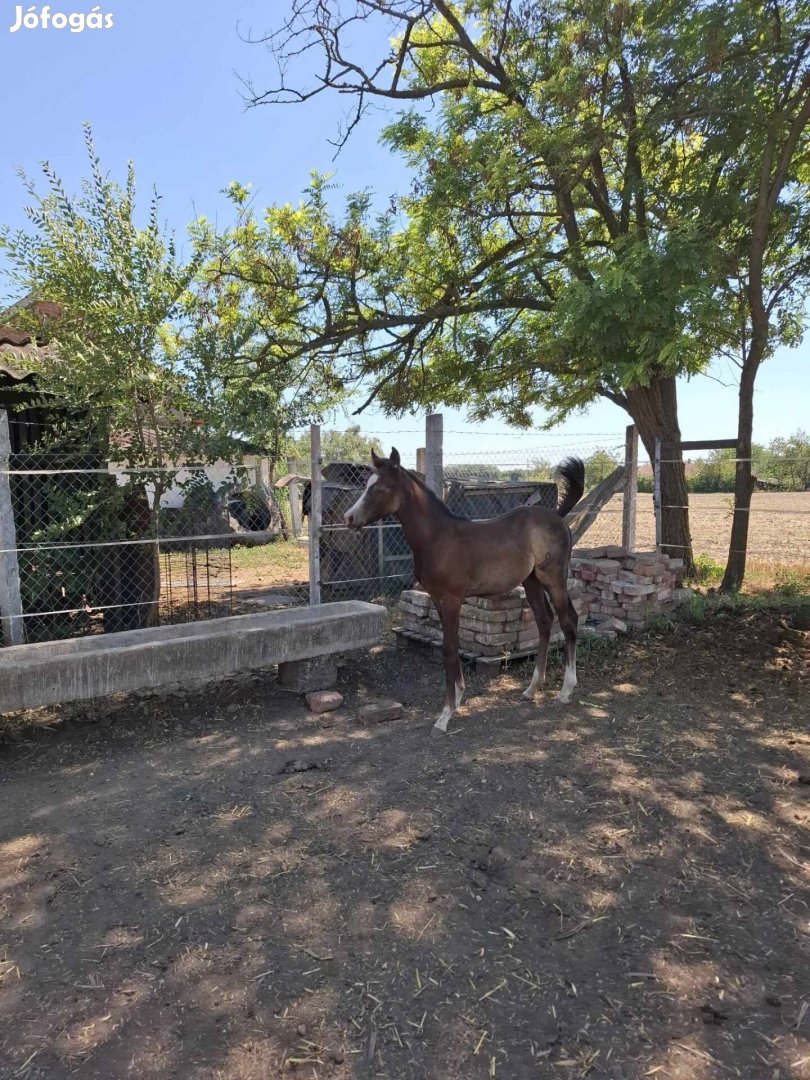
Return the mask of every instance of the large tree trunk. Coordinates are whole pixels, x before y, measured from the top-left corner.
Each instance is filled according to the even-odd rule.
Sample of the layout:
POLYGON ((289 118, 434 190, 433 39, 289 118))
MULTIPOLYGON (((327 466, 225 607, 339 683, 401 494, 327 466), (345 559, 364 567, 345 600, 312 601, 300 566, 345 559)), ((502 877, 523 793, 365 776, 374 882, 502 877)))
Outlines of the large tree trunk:
POLYGON ((681 435, 678 421, 676 382, 674 376, 655 380, 647 386, 634 387, 625 391, 626 407, 638 429, 639 435, 650 459, 654 461, 656 437, 660 436, 664 443, 661 471, 662 532, 662 550, 668 555, 685 559, 685 573, 692 574, 694 567, 688 509, 688 494, 680 444, 681 435))
POLYGON ((738 425, 736 455, 734 511, 726 570, 720 588, 722 593, 738 592, 743 584, 746 568, 751 501, 755 484, 752 468, 753 420, 753 402, 756 377, 766 344, 755 338, 743 363, 739 392, 738 425))

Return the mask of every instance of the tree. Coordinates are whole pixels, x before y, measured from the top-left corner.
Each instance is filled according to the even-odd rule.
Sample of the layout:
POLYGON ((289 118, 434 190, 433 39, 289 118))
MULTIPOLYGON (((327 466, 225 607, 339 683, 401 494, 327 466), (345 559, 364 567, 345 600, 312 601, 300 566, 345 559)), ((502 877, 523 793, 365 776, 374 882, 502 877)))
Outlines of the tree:
POLYGON ((590 489, 605 480, 618 467, 619 462, 614 454, 604 450, 597 450, 584 460, 585 468, 586 488, 590 489))
MULTIPOLYGON (((130 164, 123 190, 102 173, 88 127, 85 132, 90 171, 77 199, 71 198, 49 163, 42 164, 47 191, 40 195, 33 180, 21 176, 31 201, 26 211, 33 229, 1 232, 0 244, 10 262, 12 280, 25 291, 50 303, 58 319, 38 329, 52 337, 55 349, 42 351, 37 374, 40 387, 67 408, 90 414, 108 450, 130 470, 130 488, 151 504, 149 534, 156 537, 160 498, 172 481, 164 467, 189 449, 199 411, 192 399, 170 328, 200 263, 199 255, 183 262, 159 224, 157 195, 152 198, 145 226, 136 224, 135 172, 130 164)), ((151 621, 156 620, 160 583, 158 551, 155 546, 151 621)), ((34 308, 18 314, 23 321, 36 318, 34 308)))
MULTIPOLYGON (((216 277, 217 243, 231 243, 243 220, 220 236, 202 218, 191 228, 191 256, 184 260, 160 222, 158 196, 153 194, 144 225, 137 221, 135 170, 130 163, 123 188, 102 172, 89 128, 84 128, 90 169, 77 197, 71 197, 53 168, 44 163, 45 193, 40 193, 32 179, 22 177, 31 202, 27 210, 30 228, 0 231, 0 247, 9 259, 11 279, 20 290, 46 301, 57 318, 40 325, 36 304, 15 313, 52 339, 53 349, 39 351, 38 386, 65 408, 89 417, 109 457, 125 466, 129 481, 121 495, 132 507, 130 518, 142 539, 157 537, 161 496, 172 486, 179 466, 188 459, 239 458, 239 435, 276 450, 292 428, 323 401, 317 370, 312 363, 270 363, 272 329, 247 282, 225 283, 216 277)), ((160 587, 158 548, 153 546, 151 615, 157 618, 160 587)), ((331 380, 324 395, 332 403, 331 380)))
MULTIPOLYGON (((663 468, 664 541, 690 555, 686 490, 680 454, 675 377, 703 370, 719 341, 715 329, 727 299, 718 291, 712 237, 700 221, 693 172, 701 160, 687 91, 693 83, 723 75, 734 59, 703 48, 708 30, 723 14, 726 4, 556 2, 540 5, 478 0, 358 0, 347 10, 328 0, 295 0, 289 20, 268 39, 280 62, 281 80, 267 91, 253 91, 253 103, 301 101, 331 90, 354 98, 355 108, 344 136, 376 98, 409 106, 387 129, 384 139, 411 164, 415 177, 411 194, 387 214, 372 216, 367 195, 350 200, 344 220, 331 220, 312 192, 288 238, 291 276, 307 285, 289 347, 330 352, 372 383, 370 397, 394 412, 436 403, 467 404, 478 418, 497 411, 512 423, 526 423, 531 405, 550 407, 553 422, 603 395, 629 411, 651 456, 658 435, 674 445, 663 468), (351 47, 359 25, 377 20, 394 32, 390 51, 366 62, 351 47), (323 67, 310 87, 285 80, 319 49, 323 67), (691 19, 697 29, 680 41, 691 19)), ((746 132, 739 132, 732 154, 742 149, 746 132)))
MULTIPOLYGON (((689 83, 688 93, 695 137, 702 139, 695 194, 702 206, 705 226, 718 240, 717 254, 740 370, 734 513, 727 564, 721 590, 737 591, 744 581, 753 479, 753 425, 755 380, 760 367, 779 343, 796 344, 801 337, 803 309, 810 278, 810 14, 803 0, 746 1, 698 13, 699 39, 693 26, 683 26, 687 56, 691 45, 709 42, 722 77, 689 83)), ((690 77, 688 63, 672 73, 682 80, 690 77)))
POLYGON ((776 438, 769 444, 760 473, 768 479, 775 479, 784 490, 799 491, 810 490, 810 439, 805 431, 800 430, 787 438, 776 438))
POLYGON ((712 450, 706 459, 698 460, 693 474, 688 481, 689 490, 693 493, 712 493, 733 491, 735 468, 735 451, 730 449, 712 450))
MULTIPOLYGON (((324 430, 321 435, 321 451, 324 461, 369 463, 372 450, 381 456, 385 456, 385 452, 378 438, 363 435, 359 425, 353 425, 344 431, 334 430, 324 430)), ((308 462, 310 457, 310 436, 306 434, 293 441, 288 448, 288 457, 308 462)))
MULTIPOLYGON (((394 412, 418 404, 471 402, 475 416, 497 411, 520 423, 533 403, 552 407, 552 421, 602 395, 628 409, 651 457, 656 435, 678 447, 675 375, 702 370, 710 356, 729 341, 742 342, 738 495, 729 579, 741 580, 737 553, 748 516, 753 385, 757 369, 774 344, 776 325, 795 338, 799 285, 806 272, 806 147, 808 22, 806 5, 798 0, 626 3, 555 1, 541 5, 498 0, 357 0, 347 8, 331 0, 295 0, 287 22, 267 39, 280 64, 277 85, 251 93, 253 104, 305 100, 333 90, 355 101, 339 145, 377 99, 405 103, 407 110, 385 133, 390 146, 405 155, 416 176, 410 197, 401 204, 403 219, 365 221, 361 207, 331 230, 336 251, 355 254, 335 275, 320 275, 324 289, 310 298, 323 316, 302 327, 299 343, 318 349, 332 345, 372 382, 372 394, 394 412), (375 26, 392 42, 387 52, 367 57, 375 26), (313 82, 292 82, 319 52, 323 63, 313 82)), ((668 447, 662 472, 664 542, 690 555, 684 478, 678 450, 668 447)), ((311 274, 315 265, 304 245, 295 250, 311 274)))

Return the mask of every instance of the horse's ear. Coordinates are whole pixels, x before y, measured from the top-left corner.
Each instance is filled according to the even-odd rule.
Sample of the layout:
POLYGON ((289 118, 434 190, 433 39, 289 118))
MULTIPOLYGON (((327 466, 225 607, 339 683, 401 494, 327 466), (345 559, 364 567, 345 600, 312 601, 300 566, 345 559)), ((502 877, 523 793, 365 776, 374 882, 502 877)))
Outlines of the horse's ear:
POLYGON ((401 461, 399 453, 396 448, 392 447, 391 453, 389 459, 392 465, 396 467, 400 466, 401 461))
POLYGON ((372 447, 371 452, 371 456, 374 467, 378 469, 382 466, 384 459, 379 457, 376 453, 372 447))

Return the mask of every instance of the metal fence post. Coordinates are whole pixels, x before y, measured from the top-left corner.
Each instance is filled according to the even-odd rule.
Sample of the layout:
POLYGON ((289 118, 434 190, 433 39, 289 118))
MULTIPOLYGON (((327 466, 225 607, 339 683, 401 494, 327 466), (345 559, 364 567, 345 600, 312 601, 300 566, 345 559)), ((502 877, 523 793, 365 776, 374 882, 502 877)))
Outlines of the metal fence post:
POLYGON ((654 461, 654 489, 653 496, 655 519, 655 536, 656 550, 660 553, 662 541, 662 509, 661 478, 662 438, 658 435, 655 440, 654 461))
POLYGON ((309 546, 309 577, 310 605, 315 606, 321 604, 320 561, 320 542, 322 522, 322 507, 321 434, 320 425, 313 423, 310 427, 311 473, 310 509, 308 524, 309 546))
POLYGON ((443 499, 443 414, 429 414, 426 418, 426 452, 425 456, 426 480, 427 487, 439 497, 443 499))
POLYGON ((622 532, 622 547, 628 552, 634 552, 636 544, 636 524, 638 473, 638 433, 635 425, 629 425, 626 429, 625 458, 625 471, 623 501, 622 532))
POLYGON ((0 409, 0 615, 4 645, 22 645, 25 638, 21 596, 16 534, 11 498, 10 467, 11 444, 7 411, 0 409))

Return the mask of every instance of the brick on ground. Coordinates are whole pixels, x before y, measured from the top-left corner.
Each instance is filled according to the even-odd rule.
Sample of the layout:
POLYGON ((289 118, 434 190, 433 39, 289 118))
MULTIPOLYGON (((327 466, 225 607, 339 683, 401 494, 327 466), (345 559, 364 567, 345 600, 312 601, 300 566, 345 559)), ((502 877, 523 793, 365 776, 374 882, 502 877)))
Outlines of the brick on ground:
POLYGON ((358 717, 362 723, 370 724, 390 721, 400 718, 403 712, 403 705, 391 699, 381 699, 362 706, 358 711, 358 717))
POLYGON ((339 708, 343 704, 344 698, 339 692, 332 690, 310 692, 306 694, 306 701, 309 708, 312 713, 318 714, 331 712, 339 708))

